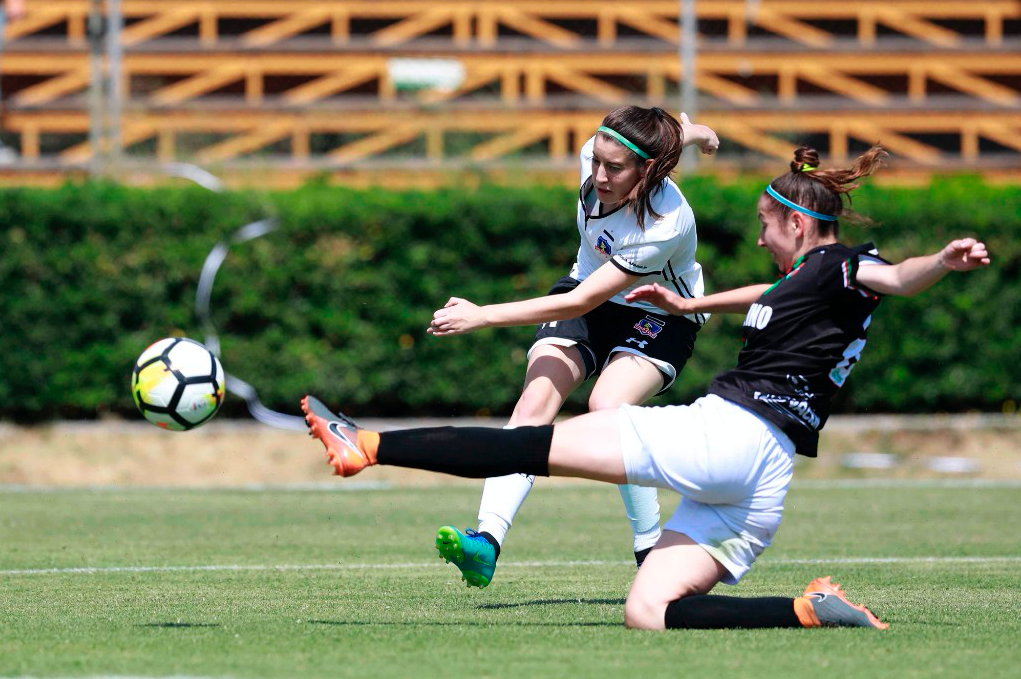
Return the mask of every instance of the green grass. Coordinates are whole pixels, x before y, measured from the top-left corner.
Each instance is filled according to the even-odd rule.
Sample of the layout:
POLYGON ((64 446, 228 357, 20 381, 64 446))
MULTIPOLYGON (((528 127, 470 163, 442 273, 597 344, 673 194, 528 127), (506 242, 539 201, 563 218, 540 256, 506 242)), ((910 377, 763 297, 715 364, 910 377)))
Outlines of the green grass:
MULTIPOLYGON (((615 488, 592 484, 537 489, 521 514, 491 588, 468 591, 432 548, 434 529, 447 522, 473 526, 479 491, 465 487, 339 492, 208 492, 204 491, 0 492, 0 675, 9 676, 452 677, 802 677, 1017 677, 1021 631, 1021 489, 1010 485, 974 488, 925 485, 873 487, 794 486, 779 537, 740 586, 722 591, 740 595, 796 595, 814 576, 830 574, 893 625, 887 633, 853 629, 735 631, 631 632, 621 626, 623 600, 635 568, 629 561, 629 532, 615 488), (67 572, 65 568, 134 568, 138 570, 67 572), (862 558, 896 558, 894 562, 863 562, 862 558)), ((663 491, 662 498, 672 509, 675 499, 663 491)))

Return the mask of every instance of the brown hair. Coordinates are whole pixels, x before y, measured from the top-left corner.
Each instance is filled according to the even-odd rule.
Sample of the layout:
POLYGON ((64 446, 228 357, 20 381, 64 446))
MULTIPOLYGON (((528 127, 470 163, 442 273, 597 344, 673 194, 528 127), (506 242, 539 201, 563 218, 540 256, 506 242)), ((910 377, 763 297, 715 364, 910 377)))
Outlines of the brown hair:
MULTIPOLYGON (((848 217, 853 221, 868 222, 868 219, 850 210, 851 199, 850 192, 861 185, 858 180, 874 173, 882 164, 888 153, 878 145, 875 145, 855 160, 850 169, 819 170, 819 154, 815 149, 803 146, 796 149, 790 171, 773 180, 771 185, 775 191, 788 200, 812 211, 830 215, 848 217), (846 196, 847 207, 843 204, 846 196)), ((836 221, 817 220, 820 235, 837 235, 838 225, 836 221)), ((794 210, 773 199, 773 211, 778 211, 781 219, 786 219, 794 210)))
MULTIPOLYGON (((624 206, 635 213, 639 228, 644 229, 646 212, 657 219, 662 216, 651 209, 651 196, 677 165, 683 146, 683 135, 680 122, 661 108, 646 108, 635 106, 624 106, 611 111, 603 120, 601 125, 614 130, 646 153, 653 161, 652 165, 624 201, 624 206)), ((628 149, 637 165, 646 161, 632 150, 628 149)), ((604 133, 597 133, 619 144, 618 140, 604 133)))

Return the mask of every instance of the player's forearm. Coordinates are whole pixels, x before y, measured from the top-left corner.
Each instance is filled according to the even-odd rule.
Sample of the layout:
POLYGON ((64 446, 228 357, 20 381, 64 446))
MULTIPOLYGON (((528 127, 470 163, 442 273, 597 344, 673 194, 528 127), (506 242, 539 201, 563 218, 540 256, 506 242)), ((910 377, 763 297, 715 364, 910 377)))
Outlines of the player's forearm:
POLYGON ((702 297, 689 300, 693 312, 703 313, 738 313, 743 314, 747 312, 749 308, 770 286, 765 284, 758 284, 716 293, 702 297))
POLYGON ((944 265, 942 252, 924 256, 910 258, 894 265, 886 266, 866 266, 859 269, 858 280, 876 292, 893 295, 908 296, 922 292, 941 280, 950 270, 944 265), (873 277, 872 273, 881 274, 873 277))
POLYGON ((567 293, 516 302, 488 305, 482 307, 486 327, 507 327, 537 324, 580 317, 597 306, 600 300, 591 300, 567 293))

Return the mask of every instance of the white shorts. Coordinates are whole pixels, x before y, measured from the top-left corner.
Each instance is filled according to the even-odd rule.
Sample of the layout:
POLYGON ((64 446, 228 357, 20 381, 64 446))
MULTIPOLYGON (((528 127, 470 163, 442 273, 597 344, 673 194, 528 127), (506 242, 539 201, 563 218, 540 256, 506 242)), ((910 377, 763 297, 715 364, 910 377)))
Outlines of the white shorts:
POLYGON ((727 569, 726 584, 736 584, 747 572, 756 558, 770 543, 780 524, 784 501, 793 473, 794 444, 779 428, 740 406, 714 395, 708 395, 687 406, 648 407, 622 406, 618 409, 623 457, 628 483, 671 489, 683 494, 682 502, 663 528, 686 535, 701 546, 727 569))

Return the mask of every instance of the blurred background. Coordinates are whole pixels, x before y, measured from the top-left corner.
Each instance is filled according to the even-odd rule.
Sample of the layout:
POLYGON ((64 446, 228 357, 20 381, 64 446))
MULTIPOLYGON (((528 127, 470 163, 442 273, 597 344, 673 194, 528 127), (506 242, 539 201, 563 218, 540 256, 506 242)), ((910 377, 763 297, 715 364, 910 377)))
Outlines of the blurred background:
POLYGON ((24 15, 8 24, 2 65, 8 181, 61 182, 72 173, 158 172, 160 165, 182 160, 216 168, 226 176, 257 172, 251 181, 278 188, 299 185, 318 172, 360 183, 383 171, 388 184, 430 184, 433 172, 466 167, 548 173, 561 170, 573 181, 575 152, 606 111, 625 102, 681 109, 718 130, 725 142, 711 172, 738 172, 788 160, 792 140, 806 141, 839 162, 879 138, 897 157, 896 174, 921 181, 933 171, 966 170, 1008 180, 1017 168, 1021 137, 1018 109, 1021 86, 1021 8, 1015 0, 900 0, 845 2, 826 0, 518 0, 376 1, 283 0, 24 0, 24 15))
MULTIPOLYGON (((774 278, 773 264, 754 245, 754 203, 765 182, 784 171, 798 143, 816 147, 829 167, 846 163, 877 141, 891 152, 890 166, 860 191, 853 205, 878 225, 842 227, 846 242, 874 240, 891 260, 935 250, 951 237, 971 234, 989 242, 996 264, 984 272, 951 278, 919 298, 893 301, 881 307, 863 360, 840 398, 839 414, 982 413, 1004 427, 1015 450, 1021 381, 1021 1, 899 0, 840 2, 833 0, 369 0, 24 0, 22 9, 8 4, 0 69, 0 422, 21 425, 76 420, 135 421, 127 380, 134 359, 151 341, 174 334, 217 343, 226 371, 254 386, 266 407, 291 415, 308 390, 360 417, 507 417, 520 389, 532 329, 504 329, 439 340, 424 333, 432 312, 454 294, 483 304, 539 295, 569 269, 576 252, 577 152, 609 110, 623 104, 656 105, 713 127, 722 139, 718 157, 686 151, 677 178, 699 221, 700 255, 710 291, 774 278)), ((695 355, 675 387, 656 403, 690 402, 737 356, 740 319, 716 318, 701 332, 695 355)), ((244 400, 231 397, 219 419, 248 418, 244 400)), ((584 392, 566 410, 584 410, 584 392)))

